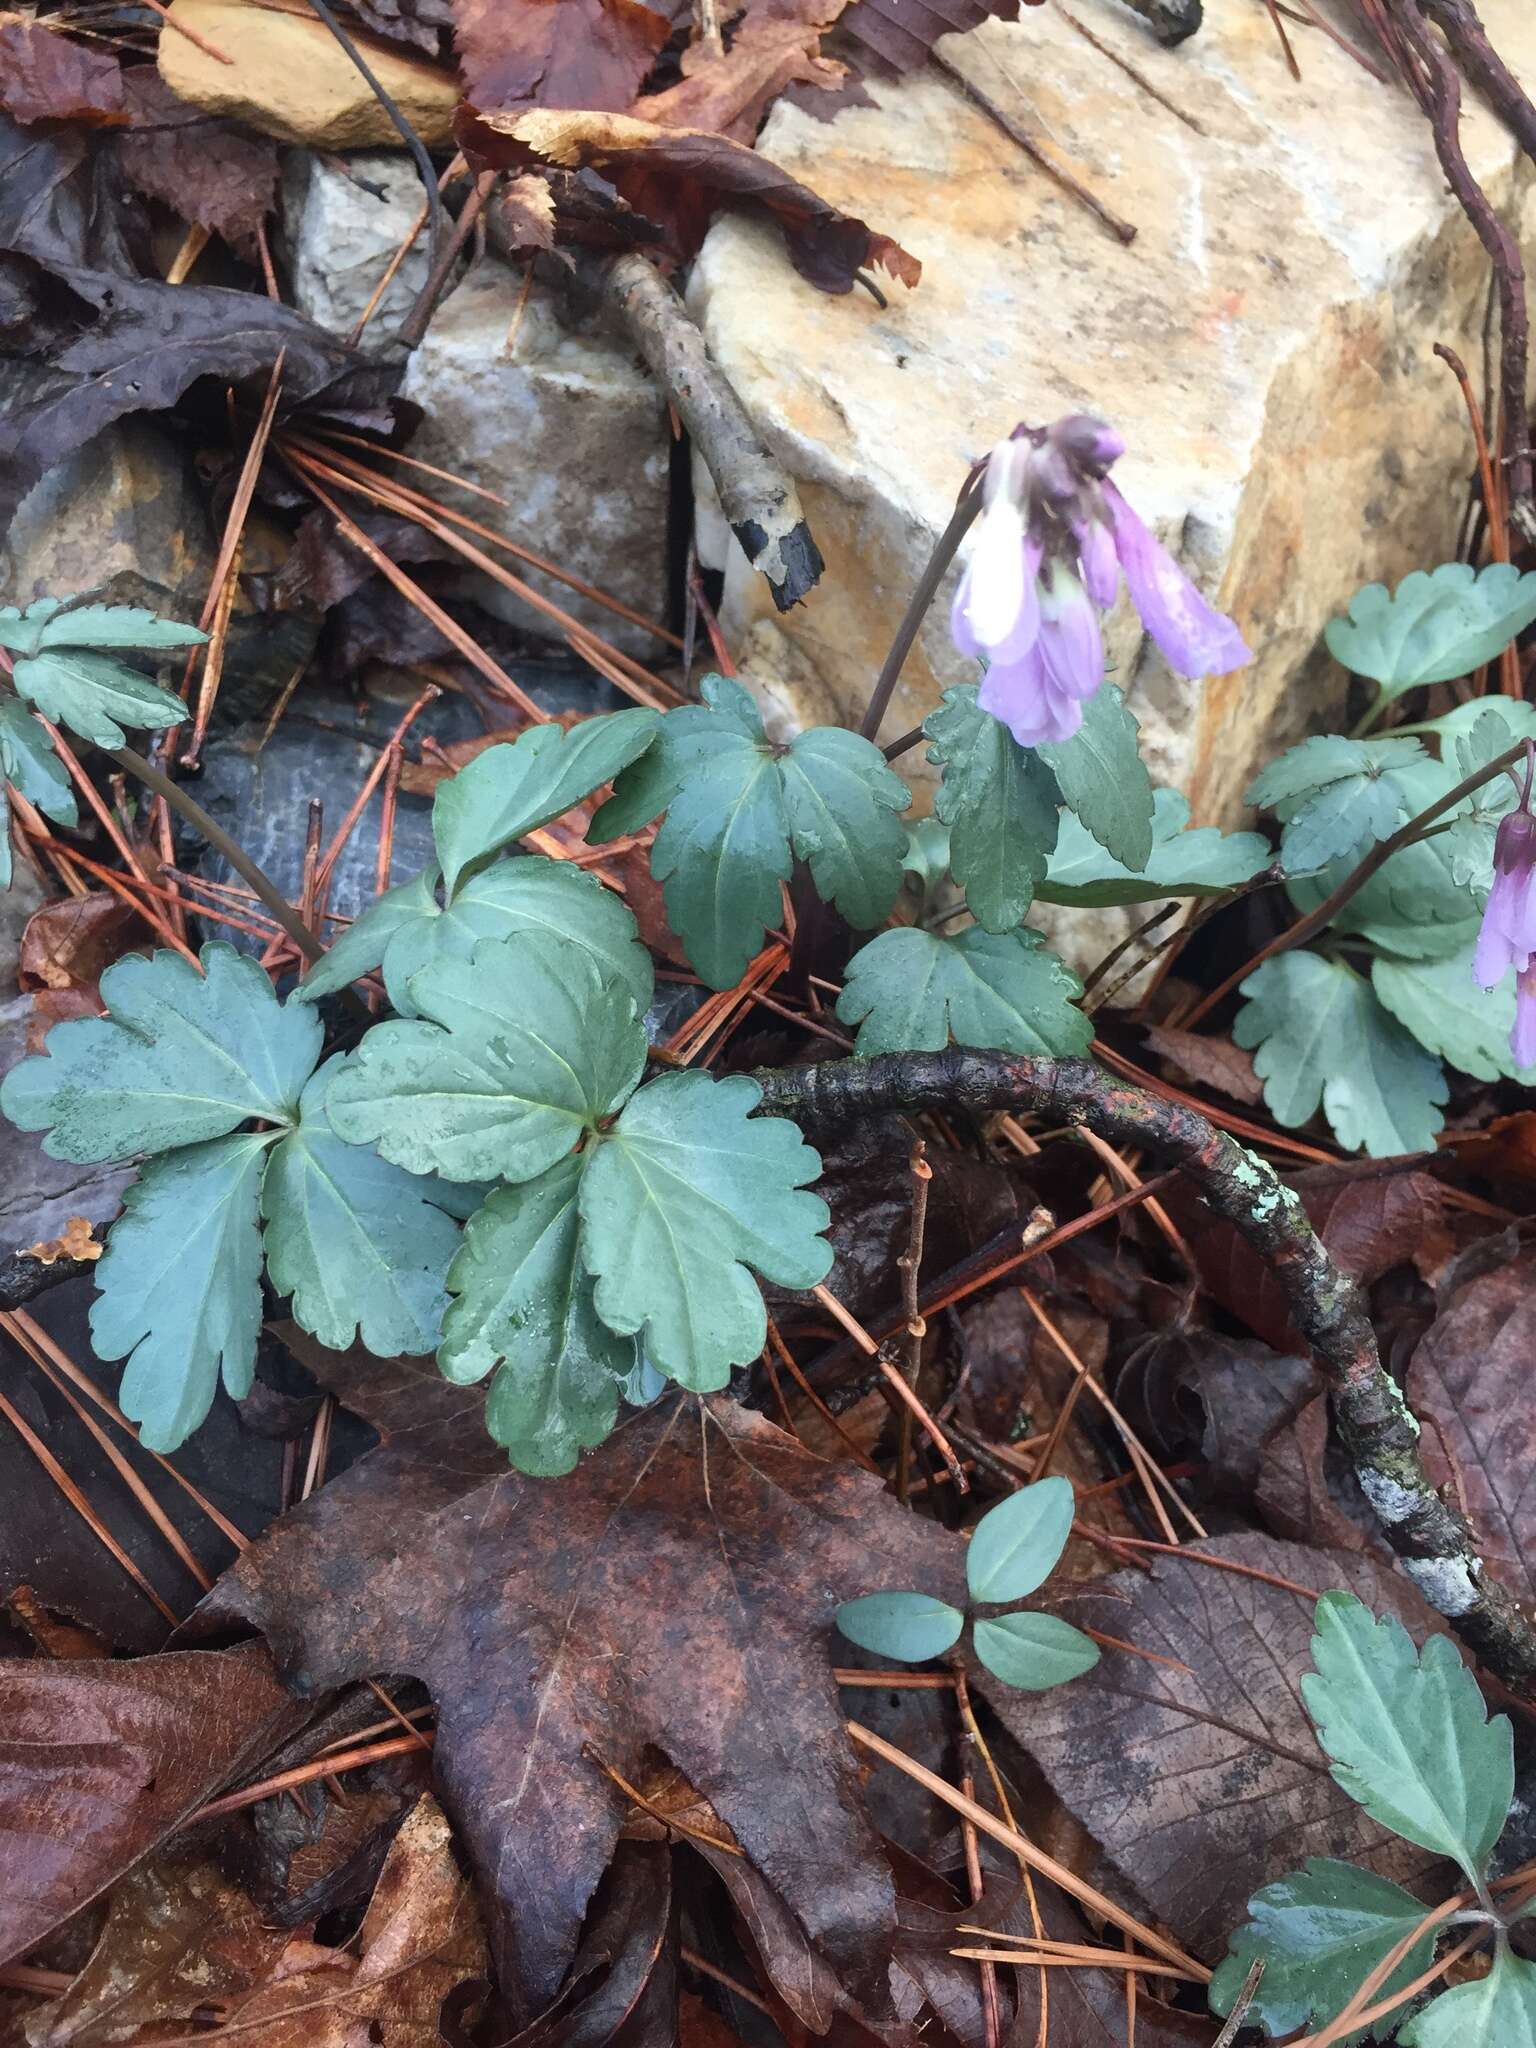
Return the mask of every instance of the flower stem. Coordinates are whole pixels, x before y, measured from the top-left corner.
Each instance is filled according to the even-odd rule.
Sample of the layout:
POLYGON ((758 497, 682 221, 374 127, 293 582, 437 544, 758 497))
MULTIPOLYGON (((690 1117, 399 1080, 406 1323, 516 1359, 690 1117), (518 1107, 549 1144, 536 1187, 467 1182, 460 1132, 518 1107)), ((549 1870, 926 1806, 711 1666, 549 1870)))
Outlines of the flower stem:
POLYGON ((916 636, 964 536, 981 509, 982 499, 977 484, 981 470, 972 470, 949 522, 937 541, 915 589, 873 689, 858 731, 863 737, 873 739, 882 722, 916 636))
POLYGON ((238 872, 310 963, 320 960, 326 949, 260 867, 249 856, 181 786, 133 749, 125 747, 107 751, 110 757, 160 797, 198 831, 238 872))
POLYGON ((1348 902, 1393 855, 1426 834, 1423 830, 1522 757, 1527 743, 1523 739, 1456 785, 1451 791, 1404 824, 1388 838, 1377 842, 1323 903, 1277 935, 1203 998, 1181 1021, 1182 1029, 1193 1029, 1218 1003, 1270 957, 1307 942, 1330 924, 1348 902))

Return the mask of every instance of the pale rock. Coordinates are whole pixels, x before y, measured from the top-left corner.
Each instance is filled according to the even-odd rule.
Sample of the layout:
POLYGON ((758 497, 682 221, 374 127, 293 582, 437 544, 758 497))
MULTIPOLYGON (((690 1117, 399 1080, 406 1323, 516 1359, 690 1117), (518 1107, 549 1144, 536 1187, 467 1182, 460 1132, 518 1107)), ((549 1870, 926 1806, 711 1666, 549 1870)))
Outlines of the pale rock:
MULTIPOLYGON (((318 325, 343 336, 352 332, 392 260, 421 213, 424 192, 413 160, 403 151, 359 151, 344 159, 324 158, 309 149, 289 153, 283 173, 283 216, 292 303, 318 325)), ((369 319, 372 338, 381 339, 402 321, 425 282, 431 262, 424 232, 416 239, 369 319)))
MULTIPOLYGON (((869 87, 876 104, 823 123, 781 102, 758 142, 761 152, 922 259, 924 278, 913 293, 882 279, 890 304, 820 295, 793 272, 771 230, 735 216, 717 220, 693 269, 689 301, 716 360, 797 482, 828 573, 806 604, 780 619, 733 541, 725 555, 724 632, 780 725, 857 719, 908 596, 972 461, 1022 417, 1037 423, 1080 408, 1107 416, 1129 444, 1116 480, 1216 602, 1234 614, 1257 654, 1250 669, 1203 683, 1172 676, 1123 600, 1108 625, 1109 661, 1138 718, 1154 778, 1186 790, 1198 822, 1239 823, 1245 784, 1271 752, 1340 710, 1346 679, 1319 648, 1322 627, 1363 581, 1395 579, 1453 556, 1473 456, 1461 397, 1432 344, 1446 341, 1478 369, 1489 266, 1438 167, 1427 123, 1404 91, 1378 83, 1323 34, 1292 30, 1304 77, 1292 80, 1262 5, 1208 7, 1203 31, 1174 51, 1161 49, 1116 7, 1076 0, 1093 32, 1199 123, 1196 133, 1082 38, 1054 4, 942 43, 944 54, 1139 230, 1126 248, 1039 170, 954 83, 933 69, 869 87)), ((1534 182, 1509 136, 1469 91, 1461 135, 1472 169, 1536 254, 1534 182)), ((930 615, 883 728, 887 739, 921 722, 943 686, 978 673, 948 646, 948 589, 930 615)), ((1529 87, 1536 87, 1536 9, 1526 0, 1487 0, 1482 11, 1494 44, 1529 87)), ((1089 962, 1130 920, 1116 912, 1068 949, 1089 962)), ((925 755, 917 749, 900 763, 922 785, 925 755)))
MULTIPOLYGON (((250 0, 172 0, 166 29, 158 37, 157 62, 162 79, 181 98, 213 114, 233 118, 281 141, 331 150, 383 147, 399 142, 399 130, 344 50, 318 17, 250 4, 250 0), (194 33, 200 42, 177 32, 178 26, 194 33)), ((350 33, 377 79, 427 146, 449 144, 459 89, 455 74, 352 26, 350 33)))
POLYGON ((205 598, 216 555, 203 492, 185 449, 147 418, 130 417, 114 423, 52 467, 29 492, 0 541, 0 589, 6 602, 24 605, 41 596, 67 596, 96 588, 125 573, 134 573, 173 594, 186 614, 195 617, 205 598))
MULTIPOLYGON (((523 277, 507 265, 487 257, 439 307, 406 372, 401 395, 423 407, 426 416, 411 443, 412 456, 454 472, 508 500, 514 512, 475 503, 472 515, 649 617, 660 617, 666 605, 670 440, 666 402, 633 351, 601 329, 576 330, 564 324, 548 291, 536 284, 523 301, 523 277)), ((654 637, 545 576, 504 558, 506 565, 586 626, 642 656, 658 651, 654 637)), ((477 578, 475 596, 498 615, 548 638, 559 626, 497 582, 477 578)))

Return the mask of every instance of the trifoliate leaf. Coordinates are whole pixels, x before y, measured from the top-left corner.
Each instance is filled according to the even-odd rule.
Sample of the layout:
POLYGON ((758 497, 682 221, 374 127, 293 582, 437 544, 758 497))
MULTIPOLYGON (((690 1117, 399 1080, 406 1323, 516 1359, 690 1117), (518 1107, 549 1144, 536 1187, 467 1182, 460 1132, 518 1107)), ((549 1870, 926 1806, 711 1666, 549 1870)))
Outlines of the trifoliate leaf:
POLYGON ((50 1156, 75 1161, 119 1160, 225 1135, 250 1118, 288 1123, 321 1048, 321 1025, 314 1011, 303 1004, 280 1004, 258 963, 215 941, 201 949, 202 972, 172 951, 123 958, 104 972, 99 987, 109 1015, 61 1022, 47 1035, 45 1056, 23 1060, 0 1082, 0 1110, 22 1129, 48 1131, 43 1148, 50 1156))
POLYGON ((1354 1595, 1330 1591, 1318 1601, 1312 1654, 1316 1670, 1301 1677, 1301 1693, 1337 1782, 1373 1819, 1429 1852, 1454 1859, 1474 1882, 1480 1883, 1488 1857, 1505 1826, 1514 1794, 1512 1730, 1507 1716, 1489 1718, 1481 1690, 1449 1637, 1431 1634, 1420 1653, 1396 1617, 1376 1618, 1354 1595))
POLYGON ((461 1239, 455 1221, 433 1202, 433 1185, 382 1159, 372 1148, 344 1143, 332 1130, 325 1112, 325 1093, 343 1065, 333 1060, 311 1079, 300 1102, 300 1125, 275 1147, 265 1173, 261 1195, 269 1276, 278 1293, 291 1296, 294 1319, 330 1350, 345 1351, 357 1338, 378 1357, 422 1354, 436 1348, 447 1304, 446 1276, 461 1239))
POLYGON ((839 1630, 848 1640, 876 1655, 908 1663, 919 1663, 943 1655, 959 1638, 965 1618, 962 1612, 943 1601, 919 1592, 895 1591, 868 1595, 842 1604, 834 1617, 839 1630))
POLYGON ((937 815, 950 829, 950 864, 975 920, 990 932, 1012 931, 1026 915, 1057 839, 1059 795, 1054 777, 1036 752, 1019 746, 1005 725, 978 707, 976 686, 964 685, 946 690, 940 707, 925 720, 930 762, 943 768, 943 782, 935 803, 937 815))
POLYGON ((271 1135, 224 1136, 150 1161, 124 1196, 124 1207, 94 1273, 99 1292, 89 1315, 93 1346, 102 1359, 128 1358, 118 1398, 128 1416, 141 1424, 141 1440, 150 1450, 173 1452, 208 1415, 221 1374, 230 1396, 242 1398, 251 1388, 262 1307, 258 1196, 271 1135))
POLYGON ((468 960, 442 959, 412 977, 408 992, 421 1021, 392 1021, 373 1027, 331 1086, 326 1103, 335 1132, 351 1143, 374 1143, 385 1158, 413 1173, 435 1172, 457 1181, 530 1180, 573 1148, 584 1132, 622 1103, 640 1076, 646 1053, 645 1035, 628 992, 602 979, 589 957, 542 934, 522 933, 512 938, 480 940, 468 960))
POLYGON ((613 797, 598 812, 588 835, 595 844, 639 828, 663 811, 667 814, 653 844, 651 872, 663 882, 667 915, 700 976, 716 989, 734 985, 780 913, 780 885, 792 874, 792 851, 809 864, 813 883, 856 927, 867 928, 886 914, 899 891, 906 837, 893 814, 910 803, 910 793, 874 744, 835 728, 812 728, 784 748, 768 741, 752 694, 736 679, 709 675, 700 686, 704 702, 668 712, 653 747, 620 777, 613 797))
POLYGON ((146 609, 123 606, 85 605, 67 609, 70 599, 48 598, 37 600, 23 611, 13 607, 0 607, 0 645, 22 655, 32 655, 43 649, 64 646, 89 649, 165 650, 204 643, 208 636, 198 627, 163 619, 146 609))
POLYGON ((995 935, 973 926, 952 937, 940 937, 912 926, 881 932, 850 960, 836 1014, 843 1023, 859 1026, 855 1049, 861 1057, 896 1050, 942 1050, 949 1042, 1002 1049, 1028 1055, 1067 1055, 1085 1051, 1092 1039, 1092 1024, 1073 1004, 1082 991, 1080 982, 1030 929, 995 935))
POLYGON ((1476 983, 1472 970, 1474 940, 1446 959, 1409 961, 1379 957, 1371 964, 1372 985, 1381 1004, 1428 1050, 1464 1072, 1484 1081, 1510 1077, 1536 1082, 1536 1070, 1515 1067, 1510 1039, 1515 1013, 1515 981, 1511 975, 1489 992, 1476 983))
POLYGON ((833 1254, 823 1235, 830 1215, 822 1198, 801 1190, 820 1176, 821 1162, 792 1123, 780 1118, 750 1116, 761 1090, 743 1075, 717 1080, 698 1072, 666 1075, 640 1089, 602 1140, 582 1179, 583 1258, 597 1280, 597 1310, 613 1330, 640 1336, 646 1354, 658 1368, 688 1387, 705 1392, 725 1385, 731 1366, 756 1359, 767 1334, 762 1296, 747 1267, 780 1286, 803 1289, 824 1280, 833 1254))
MULTIPOLYGON (((1328 2021, 1345 2007, 1365 1978, 1424 1919, 1424 1906, 1406 1890, 1368 1870, 1328 1858, 1310 1858, 1303 1869, 1263 1888, 1248 1901, 1249 1920, 1231 1936, 1228 1952, 1208 1987, 1210 2007, 1221 2018, 1230 2012, 1254 1962, 1262 1957, 1265 1968, 1248 2014, 1249 2022, 1276 2039, 1328 2021)), ((1383 1998, 1413 1982, 1433 1961, 1435 1932, 1424 1934, 1382 1985, 1383 1998)), ((1391 2018, 1342 2038, 1350 2044, 1390 2032, 1391 2018)))
POLYGON ((1135 873, 1143 872, 1154 845, 1154 792, 1138 746, 1139 726, 1117 686, 1107 680, 1085 705, 1082 726, 1070 740, 1043 744, 1037 751, 1054 775, 1063 801, 1114 862, 1135 873))
POLYGON ((616 776, 646 750, 659 730, 659 715, 642 707, 590 718, 567 731, 552 723, 532 727, 512 742, 487 748, 437 789, 433 806, 433 833, 446 889, 451 900, 464 874, 522 836, 554 819, 616 776))
POLYGON ((470 1222, 448 1278, 452 1301, 437 1362, 445 1377, 459 1384, 474 1383, 496 1368, 486 1410, 487 1426, 518 1469, 536 1476, 555 1476, 572 1470, 582 1449, 603 1442, 614 1426, 620 1389, 639 1361, 635 1340, 612 1332, 595 1311, 592 1283, 580 1259, 577 1193, 586 1157, 572 1154, 523 1187, 497 1189, 470 1222))
POLYGON ((968 1589, 975 1600, 998 1604, 1023 1599, 1042 1585, 1059 1560, 1070 1533, 1074 1514, 1074 1495, 1071 1483, 1058 1474, 1018 1489, 981 1517, 970 1540, 966 1561, 968 1589))
POLYGON ((1492 711, 1510 730, 1509 744, 1527 737, 1536 738, 1536 706, 1523 701, 1500 697, 1490 701, 1487 697, 1473 697, 1425 723, 1417 729, 1441 736, 1442 752, 1449 758, 1457 742, 1468 735, 1492 711))
POLYGON ((1405 2026, 1400 2038, 1404 2048, 1536 2048, 1536 1965, 1501 1948, 1487 1977, 1443 1991, 1405 2026))
POLYGON ((1282 865, 1291 873, 1309 872, 1372 841, 1387 837, 1411 814, 1411 791, 1394 771, 1427 758, 1417 739, 1400 737, 1365 740, 1336 735, 1311 736, 1270 764, 1250 785, 1245 800, 1262 808, 1279 808, 1286 821, 1282 842, 1282 865))
POLYGON ((1352 600, 1347 617, 1331 619, 1324 631, 1329 649, 1344 666, 1379 683, 1388 701, 1416 685, 1452 680, 1494 660, 1536 617, 1536 574, 1523 575, 1510 564, 1492 564, 1477 572, 1469 564, 1449 563, 1431 572, 1414 571, 1390 595, 1383 584, 1366 585, 1352 600))
POLYGON ((127 738, 123 727, 158 730, 175 725, 187 717, 187 707, 179 697, 153 683, 111 654, 70 647, 50 647, 35 655, 15 660, 12 679, 18 694, 56 724, 62 724, 97 745, 109 749, 123 747, 127 738))
MULTIPOLYGON (((1480 711, 1466 731, 1453 736, 1452 741, 1459 779, 1464 779, 1490 763, 1519 743, 1525 735, 1502 710, 1482 700, 1470 700, 1480 711)), ((1508 803, 1513 804, 1516 791, 1506 775, 1487 787, 1501 787, 1508 792, 1508 803)), ((1512 703, 1512 709, 1525 710, 1531 708, 1522 704, 1515 708, 1511 700, 1505 700, 1512 703)))
POLYGON ((1257 833, 1224 834, 1212 827, 1187 829, 1188 800, 1172 790, 1155 791, 1154 844, 1142 867, 1134 874, 1101 847, 1075 817, 1062 817, 1057 845, 1036 895, 1040 900, 1086 907, 1131 904, 1179 895, 1212 896, 1248 881, 1270 864, 1272 856, 1267 841, 1257 833))
POLYGON ((1263 1082, 1266 1103, 1279 1122, 1292 1128, 1305 1124, 1321 1105, 1341 1145, 1380 1157, 1431 1149, 1443 1121, 1437 1106, 1448 1098, 1441 1066, 1381 1006, 1369 984, 1345 965, 1306 951, 1291 951, 1268 960, 1241 984, 1249 1000, 1238 1013, 1232 1032, 1236 1045, 1255 1052, 1255 1071, 1263 1082))
POLYGON ((624 900, 571 862, 539 856, 513 856, 470 875, 446 909, 436 899, 437 868, 379 898, 311 970, 298 993, 309 1000, 327 994, 379 966, 393 1008, 405 1018, 418 1015, 408 989, 413 975, 443 959, 468 959, 479 939, 539 932, 590 955, 600 974, 627 987, 642 1015, 654 997, 654 969, 624 900))
POLYGON ((61 824, 75 825, 78 815, 72 784, 43 727, 13 698, 0 696, 0 778, 10 783, 34 806, 61 824))
POLYGON ((973 1640, 976 1656, 989 1671, 1009 1686, 1025 1691, 1043 1691, 1068 1682, 1090 1671, 1099 1662, 1100 1650, 1090 1637, 1055 1615, 1019 1612, 974 1623, 973 1640))

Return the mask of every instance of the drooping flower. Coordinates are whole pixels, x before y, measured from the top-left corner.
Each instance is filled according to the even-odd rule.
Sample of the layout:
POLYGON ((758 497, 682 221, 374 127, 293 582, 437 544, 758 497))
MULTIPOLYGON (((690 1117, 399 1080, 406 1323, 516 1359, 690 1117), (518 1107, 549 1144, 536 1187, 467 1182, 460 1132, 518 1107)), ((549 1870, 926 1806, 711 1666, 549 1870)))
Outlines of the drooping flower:
POLYGON ((1516 1013, 1510 1041, 1517 1066, 1536 1065, 1536 820, 1531 811, 1532 784, 1536 771, 1536 748, 1527 740, 1525 783, 1516 809, 1501 819, 1495 838, 1494 879, 1484 910, 1474 955, 1473 976, 1486 990, 1495 987, 1512 966, 1516 972, 1516 1013))
POLYGON ((1173 667, 1192 677, 1227 673, 1252 659, 1236 624, 1212 608, 1107 478, 1125 445, 1109 426, 1081 413, 1043 429, 1019 428, 987 457, 980 529, 953 608, 952 631, 957 649, 989 663, 978 701, 1026 746, 1069 737, 1081 724, 1083 706, 1103 680, 1103 650, 1098 615, 1115 601, 1122 571, 1144 626, 1173 667))

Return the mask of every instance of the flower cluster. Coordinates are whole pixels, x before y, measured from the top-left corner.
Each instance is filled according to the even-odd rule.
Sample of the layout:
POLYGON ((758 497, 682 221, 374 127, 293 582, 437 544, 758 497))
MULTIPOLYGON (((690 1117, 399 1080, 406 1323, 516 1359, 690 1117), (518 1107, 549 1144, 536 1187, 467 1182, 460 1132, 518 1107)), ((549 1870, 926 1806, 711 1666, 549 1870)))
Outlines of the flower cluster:
POLYGON ((1108 426, 1088 415, 1072 415, 1043 430, 1021 427, 991 451, 984 471, 984 508, 974 549, 954 604, 952 630, 957 648, 988 663, 978 701, 1025 746, 1068 738, 1081 725, 1083 704, 1102 684, 1105 666, 1099 615, 1115 601, 1122 571, 1145 628, 1173 667, 1191 678, 1228 673, 1251 660, 1251 653, 1236 625, 1209 605, 1107 477, 1124 444, 1108 426))
POLYGON ((1494 880, 1484 911, 1474 957, 1474 977, 1486 989, 1492 989, 1512 966, 1516 973, 1516 1014, 1510 1042, 1518 1066, 1536 1065, 1536 818, 1531 814, 1532 750, 1528 742, 1525 784, 1519 807, 1500 821, 1495 841, 1494 880))

